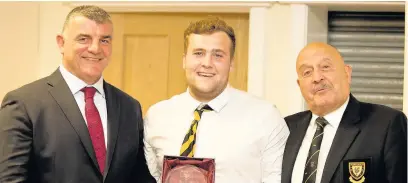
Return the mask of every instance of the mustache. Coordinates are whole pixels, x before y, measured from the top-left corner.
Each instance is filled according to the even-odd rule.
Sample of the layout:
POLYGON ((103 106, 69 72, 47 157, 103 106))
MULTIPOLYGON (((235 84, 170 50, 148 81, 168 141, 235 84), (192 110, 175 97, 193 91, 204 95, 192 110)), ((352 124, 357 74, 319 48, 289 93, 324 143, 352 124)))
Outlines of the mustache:
POLYGON ((314 85, 316 86, 313 88, 313 93, 315 93, 321 90, 328 89, 332 88, 331 87, 329 84, 325 83, 321 84, 314 85))

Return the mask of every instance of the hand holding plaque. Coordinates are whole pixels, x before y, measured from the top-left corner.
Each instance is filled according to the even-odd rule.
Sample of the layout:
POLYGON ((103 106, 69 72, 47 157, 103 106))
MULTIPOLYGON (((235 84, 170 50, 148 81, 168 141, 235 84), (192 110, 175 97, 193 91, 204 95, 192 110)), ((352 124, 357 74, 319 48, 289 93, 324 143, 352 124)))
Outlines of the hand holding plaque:
POLYGON ((202 158, 196 158, 177 156, 164 156, 163 165, 162 179, 162 183, 214 183, 215 175, 215 163, 214 159, 202 158))

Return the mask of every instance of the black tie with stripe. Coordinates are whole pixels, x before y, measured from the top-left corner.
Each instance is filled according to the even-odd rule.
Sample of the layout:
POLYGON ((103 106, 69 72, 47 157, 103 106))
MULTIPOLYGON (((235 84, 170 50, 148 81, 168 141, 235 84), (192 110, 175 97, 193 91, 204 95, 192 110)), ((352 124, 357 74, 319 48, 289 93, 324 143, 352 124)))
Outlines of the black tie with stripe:
POLYGON ((313 138, 308 154, 307 160, 305 166, 304 174, 303 179, 303 183, 315 183, 316 179, 316 175, 318 160, 321 145, 323 137, 324 132, 324 128, 327 124, 329 122, 322 117, 318 117, 316 120, 316 131, 313 138))
POLYGON ((205 104, 204 106, 203 104, 201 105, 195 109, 194 114, 194 120, 193 120, 189 129, 183 141, 182 146, 180 150, 180 156, 194 157, 195 148, 196 144, 195 145, 196 139, 196 133, 198 125, 198 123, 201 119, 201 116, 204 111, 212 111, 212 109, 209 105, 205 104))

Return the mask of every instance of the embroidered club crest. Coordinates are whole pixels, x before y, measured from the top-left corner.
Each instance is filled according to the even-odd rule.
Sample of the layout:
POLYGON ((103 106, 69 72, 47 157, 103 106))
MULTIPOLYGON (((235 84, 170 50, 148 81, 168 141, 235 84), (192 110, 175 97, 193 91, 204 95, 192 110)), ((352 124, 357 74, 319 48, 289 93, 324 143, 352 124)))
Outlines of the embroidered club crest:
POLYGON ((365 179, 364 175, 366 170, 366 166, 365 162, 349 162, 349 171, 350 175, 349 179, 351 183, 362 183, 366 180, 365 179))

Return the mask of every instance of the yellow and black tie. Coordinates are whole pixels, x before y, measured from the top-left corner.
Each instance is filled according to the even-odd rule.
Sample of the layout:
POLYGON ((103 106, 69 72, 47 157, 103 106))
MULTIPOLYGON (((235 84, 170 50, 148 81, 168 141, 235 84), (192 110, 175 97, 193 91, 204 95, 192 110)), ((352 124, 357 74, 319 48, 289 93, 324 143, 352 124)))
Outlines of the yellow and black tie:
POLYGON ((197 132, 198 122, 200 121, 202 113, 206 111, 212 111, 212 108, 206 104, 205 105, 201 104, 194 112, 194 120, 193 120, 189 130, 188 131, 183 141, 180 151, 180 156, 193 157, 194 157, 195 144, 196 140, 196 130, 197 132))
POLYGON ((322 117, 317 117, 316 122, 317 127, 309 150, 304 172, 303 183, 315 183, 316 179, 316 175, 318 160, 321 145, 323 137, 324 131, 324 127, 328 124, 327 120, 322 117))

